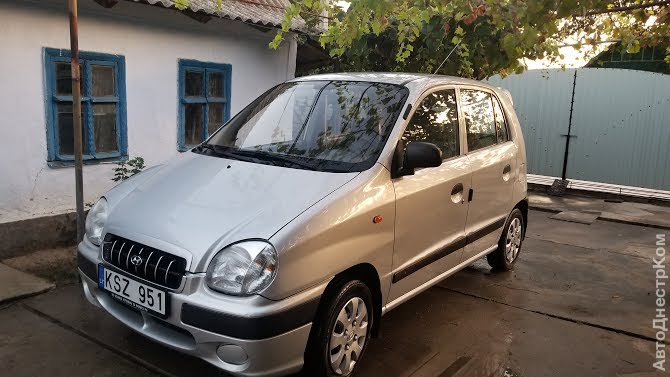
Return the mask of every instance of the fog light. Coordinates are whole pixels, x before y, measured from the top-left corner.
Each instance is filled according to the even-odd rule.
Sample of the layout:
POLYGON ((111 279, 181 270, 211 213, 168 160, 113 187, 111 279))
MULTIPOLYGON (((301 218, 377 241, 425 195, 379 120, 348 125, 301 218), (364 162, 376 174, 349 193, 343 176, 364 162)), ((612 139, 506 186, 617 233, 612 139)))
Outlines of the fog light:
POLYGON ((243 348, 239 346, 231 344, 225 344, 218 347, 217 352, 218 357, 223 361, 227 363, 235 365, 239 365, 243 364, 248 360, 248 356, 243 348))

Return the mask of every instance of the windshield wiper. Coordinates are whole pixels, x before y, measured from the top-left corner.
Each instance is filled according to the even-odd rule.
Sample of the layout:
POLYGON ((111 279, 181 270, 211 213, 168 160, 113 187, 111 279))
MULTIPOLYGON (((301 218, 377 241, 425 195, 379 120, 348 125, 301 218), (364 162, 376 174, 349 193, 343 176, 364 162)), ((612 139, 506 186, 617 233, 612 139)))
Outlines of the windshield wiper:
POLYGON ((318 164, 311 163, 300 161, 295 157, 291 157, 287 155, 275 154, 262 151, 254 151, 238 150, 235 152, 245 156, 255 157, 259 159, 271 162, 281 162, 290 164, 311 170, 315 170, 318 168, 318 164))
POLYGON ((204 143, 199 146, 199 148, 210 150, 219 157, 223 157, 231 159, 243 161, 248 162, 257 162, 260 160, 257 158, 252 156, 236 153, 236 150, 228 150, 224 149, 219 146, 211 144, 204 143))
POLYGON ((300 161, 298 157, 289 156, 289 155, 276 154, 263 151, 258 151, 239 149, 231 149, 212 144, 202 143, 199 148, 208 150, 217 156, 249 162, 261 163, 264 162, 269 162, 273 165, 278 166, 279 163, 290 165, 310 170, 319 170, 320 162, 314 163, 300 161))

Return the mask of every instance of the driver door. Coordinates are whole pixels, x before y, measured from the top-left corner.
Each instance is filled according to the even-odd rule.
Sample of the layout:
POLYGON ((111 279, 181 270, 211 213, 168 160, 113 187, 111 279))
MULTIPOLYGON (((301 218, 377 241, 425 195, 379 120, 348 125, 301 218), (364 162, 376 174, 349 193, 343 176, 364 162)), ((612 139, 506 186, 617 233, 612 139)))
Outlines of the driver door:
POLYGON ((425 95, 412 115, 402 138, 405 143, 416 141, 430 142, 438 146, 442 152, 443 162, 440 167, 417 169, 414 174, 393 179, 396 196, 395 244, 393 258, 393 277, 389 295, 389 302, 394 301, 460 263, 465 243, 465 225, 468 209, 467 194, 471 184, 470 168, 466 156, 462 155, 463 147, 462 132, 459 121, 455 88, 441 88, 425 95))

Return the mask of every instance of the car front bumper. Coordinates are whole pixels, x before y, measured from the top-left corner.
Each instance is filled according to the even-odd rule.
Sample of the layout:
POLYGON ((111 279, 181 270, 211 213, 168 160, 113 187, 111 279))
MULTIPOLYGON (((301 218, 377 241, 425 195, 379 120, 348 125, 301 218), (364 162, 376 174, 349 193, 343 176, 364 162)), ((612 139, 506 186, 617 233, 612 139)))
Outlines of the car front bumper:
POLYGON ((86 240, 78 246, 78 265, 86 298, 94 305, 100 307, 124 324, 139 333, 161 344, 202 359, 225 371, 242 376, 281 376, 299 371, 303 364, 303 356, 320 295, 325 287, 318 287, 281 301, 272 301, 259 296, 248 298, 220 297, 205 286, 203 274, 186 275, 187 281, 181 292, 169 291, 170 307, 169 316, 163 319, 125 305, 111 297, 108 293, 97 286, 97 265, 103 263, 99 255, 99 248, 86 240))

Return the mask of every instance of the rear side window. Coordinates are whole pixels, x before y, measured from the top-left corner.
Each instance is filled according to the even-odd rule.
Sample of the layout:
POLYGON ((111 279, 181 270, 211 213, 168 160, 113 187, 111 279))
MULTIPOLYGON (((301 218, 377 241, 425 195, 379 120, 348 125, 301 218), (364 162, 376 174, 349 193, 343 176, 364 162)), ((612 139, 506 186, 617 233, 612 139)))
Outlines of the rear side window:
POLYGON ((460 89, 460 103, 466 126, 468 151, 473 151, 493 145, 497 143, 496 123, 495 118, 493 104, 491 95, 487 92, 469 89, 460 89))
POLYGON ((509 141, 509 137, 508 133, 507 126, 503 112, 499 102, 496 98, 492 98, 494 109, 495 120, 497 136, 498 136, 498 143, 502 143, 508 141, 509 141))
POLYGON ((430 142, 436 145, 442 152, 443 160, 456 156, 460 154, 459 139, 459 124, 455 90, 449 89, 435 92, 430 94, 420 103, 410 121, 403 135, 402 139, 407 143, 414 141, 430 142))

